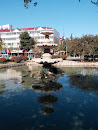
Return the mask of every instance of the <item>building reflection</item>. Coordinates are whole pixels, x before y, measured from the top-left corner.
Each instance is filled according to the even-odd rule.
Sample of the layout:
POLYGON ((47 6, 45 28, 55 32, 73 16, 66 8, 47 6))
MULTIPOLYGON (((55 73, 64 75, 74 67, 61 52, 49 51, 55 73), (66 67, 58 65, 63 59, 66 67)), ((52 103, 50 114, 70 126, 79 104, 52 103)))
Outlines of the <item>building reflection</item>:
POLYGON ((21 71, 16 71, 15 69, 9 68, 11 69, 5 69, 7 70, 2 73, 1 71, 0 76, 0 80, 13 80, 11 79, 16 80, 14 79, 18 80, 21 80, 21 71))

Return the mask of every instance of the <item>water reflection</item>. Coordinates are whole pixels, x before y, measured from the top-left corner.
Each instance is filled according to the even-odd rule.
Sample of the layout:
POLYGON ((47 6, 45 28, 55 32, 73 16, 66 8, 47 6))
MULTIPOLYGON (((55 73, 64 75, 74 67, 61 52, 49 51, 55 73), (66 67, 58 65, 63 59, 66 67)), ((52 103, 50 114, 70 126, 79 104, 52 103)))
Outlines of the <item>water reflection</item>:
POLYGON ((87 76, 85 72, 85 75, 80 73, 81 74, 77 73, 73 75, 68 76, 70 77, 70 82, 72 87, 76 87, 86 91, 89 91, 87 90, 98 92, 98 84, 97 79, 98 77, 96 76, 88 75, 87 76))
POLYGON ((44 93, 44 95, 38 98, 38 102, 41 104, 44 104, 45 106, 45 108, 41 110, 42 113, 46 115, 48 115, 54 112, 53 104, 55 104, 58 100, 59 99, 55 96, 51 95, 51 93, 59 91, 62 87, 62 85, 54 81, 49 81, 48 79, 44 79, 43 81, 43 79, 38 83, 37 83, 31 87, 35 90, 33 91, 44 93))
POLYGON ((44 114, 50 114, 54 112, 54 108, 51 106, 56 103, 58 99, 56 99, 58 98, 54 96, 49 94, 47 95, 46 93, 45 95, 38 98, 38 102, 41 104, 44 104, 45 106, 45 108, 40 111, 44 114))
POLYGON ((31 71, 31 67, 29 71, 29 67, 13 67, 15 68, 1 69, 0 72, 0 89, 4 90, 6 90, 1 88, 3 88, 2 85, 2 81, 5 87, 5 88, 9 85, 7 85, 9 82, 15 84, 19 84, 23 86, 23 88, 28 89, 30 88, 33 83, 33 79, 34 81, 36 77, 35 78, 31 76, 34 72, 35 75, 38 71, 39 73, 39 68, 37 67, 33 67, 31 71))
POLYGON ((3 81, 1 81, 0 84, 0 95, 2 95, 5 89, 5 85, 3 81))
POLYGON ((73 87, 79 88, 85 91, 89 91, 87 90, 98 92, 98 73, 97 69, 85 68, 67 68, 66 70, 65 68, 65 73, 68 75, 70 83, 70 86, 73 87))
POLYGON ((35 68, 33 67, 29 69, 28 67, 14 67, 16 68, 4 69, 0 70, 0 76, 5 76, 2 74, 6 74, 6 78, 0 77, 0 118, 1 116, 0 122, 1 122, 0 126, 0 130, 13 130, 39 129, 43 129, 47 130, 51 129, 59 129, 64 130, 62 129, 73 130, 91 130, 89 129, 97 130, 98 128, 98 123, 97 125, 98 119, 98 84, 98 69, 96 68, 62 68, 65 74, 61 76, 60 74, 57 79, 57 75, 52 75, 51 77, 45 78, 40 78, 39 74, 41 67, 37 67, 35 68), (47 116, 42 116, 44 115, 49 115, 47 116))
POLYGON ((4 80, 2 81, 7 80, 21 80, 21 71, 17 71, 14 69, 9 68, 11 69, 6 69, 2 71, 1 70, 0 77, 0 81, 1 81, 4 80))

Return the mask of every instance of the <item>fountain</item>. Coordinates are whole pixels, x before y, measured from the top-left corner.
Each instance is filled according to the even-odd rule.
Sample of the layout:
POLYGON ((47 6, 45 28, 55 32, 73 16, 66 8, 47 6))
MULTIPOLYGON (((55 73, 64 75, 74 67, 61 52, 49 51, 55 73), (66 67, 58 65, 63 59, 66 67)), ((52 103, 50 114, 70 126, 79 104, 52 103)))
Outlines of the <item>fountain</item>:
POLYGON ((39 97, 38 100, 39 103, 44 105, 45 107, 39 111, 41 112, 41 113, 45 115, 48 115, 54 112, 53 104, 55 104, 56 103, 58 99, 54 96, 50 94, 57 91, 59 91, 62 87, 62 85, 56 82, 56 80, 59 74, 62 74, 62 71, 59 69, 53 66, 52 65, 52 64, 57 62, 62 61, 62 58, 52 59, 52 55, 50 53, 50 49, 52 49, 57 46, 57 44, 51 43, 50 44, 49 35, 53 34, 53 32, 48 32, 44 31, 40 33, 44 35, 45 35, 45 42, 41 44, 38 44, 36 45, 44 51, 44 54, 40 57, 42 58, 36 58, 32 59, 32 61, 38 63, 43 64, 43 65, 38 77, 40 78, 34 82, 33 81, 32 89, 33 87, 34 91, 44 93, 44 96, 39 97))
POLYGON ((52 49, 58 46, 56 45, 58 44, 50 43, 49 35, 53 34, 53 32, 51 31, 42 31, 41 34, 45 35, 45 38, 44 43, 41 43, 37 44, 37 47, 41 48, 44 52, 44 54, 40 57, 42 58, 36 58, 32 59, 32 61, 38 63, 42 63, 42 64, 46 62, 49 63, 54 64, 52 63, 56 63, 63 60, 61 59, 63 58, 60 58, 52 59, 52 55, 50 53, 50 49, 52 49))

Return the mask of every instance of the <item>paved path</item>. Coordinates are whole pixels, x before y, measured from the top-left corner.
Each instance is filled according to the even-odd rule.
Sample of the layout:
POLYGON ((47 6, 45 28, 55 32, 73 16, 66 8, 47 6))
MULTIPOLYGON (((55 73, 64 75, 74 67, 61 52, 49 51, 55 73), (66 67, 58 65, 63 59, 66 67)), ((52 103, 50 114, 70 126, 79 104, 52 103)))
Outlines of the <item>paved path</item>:
MULTIPOLYGON (((82 62, 74 61, 62 60, 64 61, 53 64, 54 66, 63 67, 98 67, 98 62, 82 62)), ((4 64, 0 65, 0 70, 2 68, 6 68, 20 66, 25 66, 23 65, 32 66, 42 66, 42 64, 40 64, 30 61, 31 62, 20 63, 6 64, 4 64)))
MULTIPOLYGON (((54 66, 63 67, 98 67, 98 62, 85 62, 73 61, 63 60, 63 61, 53 64, 54 66)), ((41 66, 43 65, 33 62, 32 63, 31 61, 27 63, 27 66, 31 65, 34 66, 41 66)))
POLYGON ((0 63, 0 69, 5 68, 15 67, 20 66, 25 66, 27 64, 25 63, 13 63, 11 64, 3 64, 1 65, 0 63))
POLYGON ((55 65, 55 66, 68 67, 98 67, 98 62, 85 62, 73 61, 63 60, 63 62, 59 62, 53 65, 55 65))

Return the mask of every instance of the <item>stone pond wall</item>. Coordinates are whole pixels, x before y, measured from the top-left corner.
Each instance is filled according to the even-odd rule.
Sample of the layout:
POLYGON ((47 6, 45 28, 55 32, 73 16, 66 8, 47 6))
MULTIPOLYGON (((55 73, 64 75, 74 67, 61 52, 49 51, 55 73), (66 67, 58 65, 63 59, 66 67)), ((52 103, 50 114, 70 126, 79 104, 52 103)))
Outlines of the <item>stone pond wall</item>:
POLYGON ((11 64, 4 64, 0 65, 0 69, 5 68, 15 67, 20 66, 25 66, 27 64, 25 63, 15 63, 11 64))

